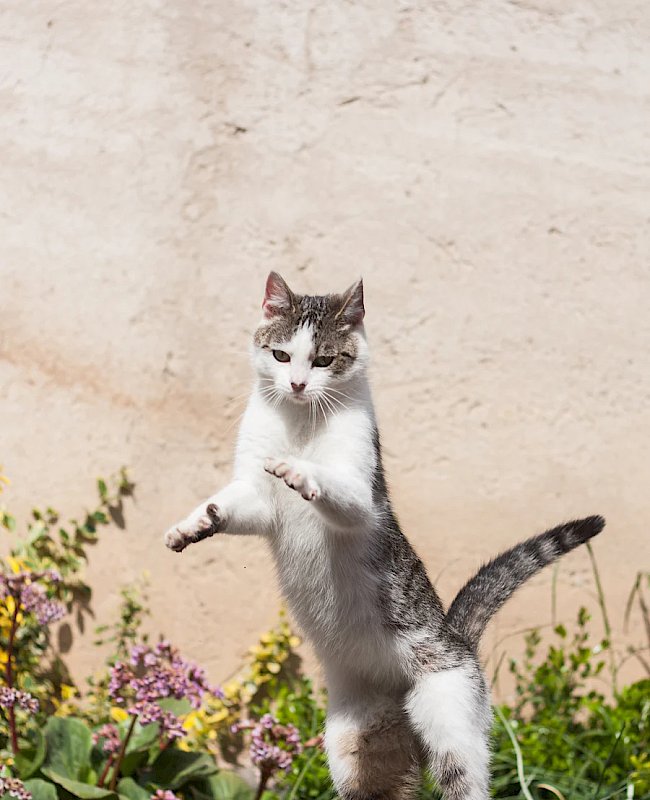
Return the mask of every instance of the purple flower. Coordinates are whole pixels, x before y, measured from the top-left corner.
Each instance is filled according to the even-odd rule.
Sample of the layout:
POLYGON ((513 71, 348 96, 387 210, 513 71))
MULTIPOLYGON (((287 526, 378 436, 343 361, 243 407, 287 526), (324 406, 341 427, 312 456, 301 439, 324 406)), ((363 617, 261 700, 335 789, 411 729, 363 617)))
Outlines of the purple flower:
POLYGON ((0 771, 0 797, 7 795, 16 798, 19 800, 32 800, 32 795, 25 787, 21 780, 14 778, 9 775, 4 766, 0 771))
POLYGON ((119 752, 122 743, 117 726, 110 724, 105 724, 98 729, 92 736, 93 741, 96 745, 103 739, 102 749, 104 753, 111 754, 115 754, 119 752))
POLYGON ((252 762, 265 772, 272 775, 277 769, 289 771, 295 756, 302 752, 302 746, 298 729, 292 725, 282 725, 270 714, 265 714, 258 720, 257 724, 245 723, 236 724, 231 727, 232 732, 252 728, 251 736, 250 755, 252 762))
POLYGON ((48 597, 47 590, 36 581, 46 580, 52 583, 58 583, 61 579, 59 573, 53 570, 47 570, 39 573, 28 571, 10 575, 0 573, 0 600, 11 596, 18 606, 22 606, 27 613, 33 613, 41 625, 45 626, 62 618, 66 612, 65 606, 61 603, 48 597))
POLYGON ((171 712, 164 712, 160 720, 161 732, 163 736, 170 740, 177 738, 181 738, 187 734, 180 719, 176 715, 171 712))
POLYGON ((144 701, 140 701, 128 708, 128 712, 130 715, 138 717, 140 724, 145 725, 159 722, 163 714, 163 711, 159 705, 154 702, 144 701))
POLYGON ((21 691, 17 689, 3 686, 0 689, 0 706, 8 710, 17 706, 32 714, 38 713, 39 708, 39 701, 27 692, 21 691))
POLYGON ((207 681, 204 671, 195 664, 184 660, 177 649, 165 640, 153 647, 141 644, 132 647, 128 662, 117 662, 110 671, 109 694, 114 702, 120 705, 129 704, 127 710, 130 715, 137 716, 141 725, 156 723, 160 726, 161 736, 171 739, 183 736, 185 732, 178 717, 172 713, 161 709, 157 702, 165 698, 187 699, 194 708, 200 707, 204 693, 213 691, 207 681))

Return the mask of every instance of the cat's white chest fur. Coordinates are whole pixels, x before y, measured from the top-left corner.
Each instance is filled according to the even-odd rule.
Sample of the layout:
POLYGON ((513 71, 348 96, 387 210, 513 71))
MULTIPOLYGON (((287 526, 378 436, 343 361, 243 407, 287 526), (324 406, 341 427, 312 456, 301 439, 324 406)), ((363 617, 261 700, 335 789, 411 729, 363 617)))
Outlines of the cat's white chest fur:
MULTIPOLYGON (((372 481, 377 462, 372 439, 374 424, 371 407, 358 403, 325 421, 322 416, 315 419, 302 408, 280 414, 254 392, 242 423, 235 461, 235 474, 243 479, 254 480, 272 510, 268 536, 282 590, 300 626, 309 636, 319 653, 372 663, 368 658, 368 650, 376 650, 374 663, 378 664, 386 645, 376 612, 378 595, 377 574, 368 563, 372 531, 376 521, 373 505, 372 481), (301 495, 262 470, 263 460, 272 456, 289 461, 298 473, 313 463, 338 465, 342 487, 363 496, 368 506, 366 515, 356 522, 353 530, 345 529, 320 514, 301 495), (346 486, 347 473, 351 468, 363 476, 363 485, 346 486), (363 652, 363 659, 356 657, 360 648, 363 652)), ((319 475, 307 475, 308 479, 318 486, 319 475)))

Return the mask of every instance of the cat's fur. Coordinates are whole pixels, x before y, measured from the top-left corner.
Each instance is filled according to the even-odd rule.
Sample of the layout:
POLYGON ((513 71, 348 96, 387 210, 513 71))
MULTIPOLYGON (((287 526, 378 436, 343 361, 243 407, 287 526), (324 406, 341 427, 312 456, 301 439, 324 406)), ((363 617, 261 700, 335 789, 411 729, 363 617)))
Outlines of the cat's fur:
POLYGON ((389 800, 412 797, 423 765, 430 767, 448 800, 485 800, 488 796, 488 735, 491 719, 489 695, 477 655, 477 644, 489 619, 521 583, 553 560, 599 533, 605 522, 598 516, 570 523, 519 544, 487 564, 465 585, 446 613, 420 561, 400 529, 390 503, 383 472, 377 427, 366 374, 368 351, 363 325, 363 289, 360 281, 342 295, 304 296, 294 294, 279 275, 271 273, 267 282, 262 321, 254 336, 255 383, 238 435, 233 481, 166 534, 166 545, 176 551, 216 533, 259 534, 268 538, 282 589, 299 624, 312 643, 324 669, 329 696, 325 741, 333 781, 344 800, 389 800), (326 359, 332 358, 330 366, 313 366, 314 358, 326 359))

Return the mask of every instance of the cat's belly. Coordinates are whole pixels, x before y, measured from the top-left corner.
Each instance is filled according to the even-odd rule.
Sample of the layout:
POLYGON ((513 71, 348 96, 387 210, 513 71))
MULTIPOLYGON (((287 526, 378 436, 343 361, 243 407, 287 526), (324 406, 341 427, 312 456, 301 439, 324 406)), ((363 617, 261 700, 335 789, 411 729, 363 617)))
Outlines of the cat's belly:
POLYGON ((400 653, 394 639, 383 624, 377 576, 371 569, 364 554, 368 545, 366 532, 334 532, 310 513, 282 528, 272 544, 279 579, 283 593, 302 632, 311 642, 320 660, 324 662, 334 662, 357 673, 380 679, 391 678, 402 672, 400 653))

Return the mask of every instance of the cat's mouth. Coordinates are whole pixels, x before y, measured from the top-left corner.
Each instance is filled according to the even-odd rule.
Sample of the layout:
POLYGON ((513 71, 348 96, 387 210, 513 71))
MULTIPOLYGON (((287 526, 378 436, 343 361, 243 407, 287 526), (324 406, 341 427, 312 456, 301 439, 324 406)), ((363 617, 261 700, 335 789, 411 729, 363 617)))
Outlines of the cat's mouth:
POLYGON ((289 396, 292 401, 300 405, 304 405, 310 403, 312 398, 303 392, 298 393, 293 391, 289 396))

